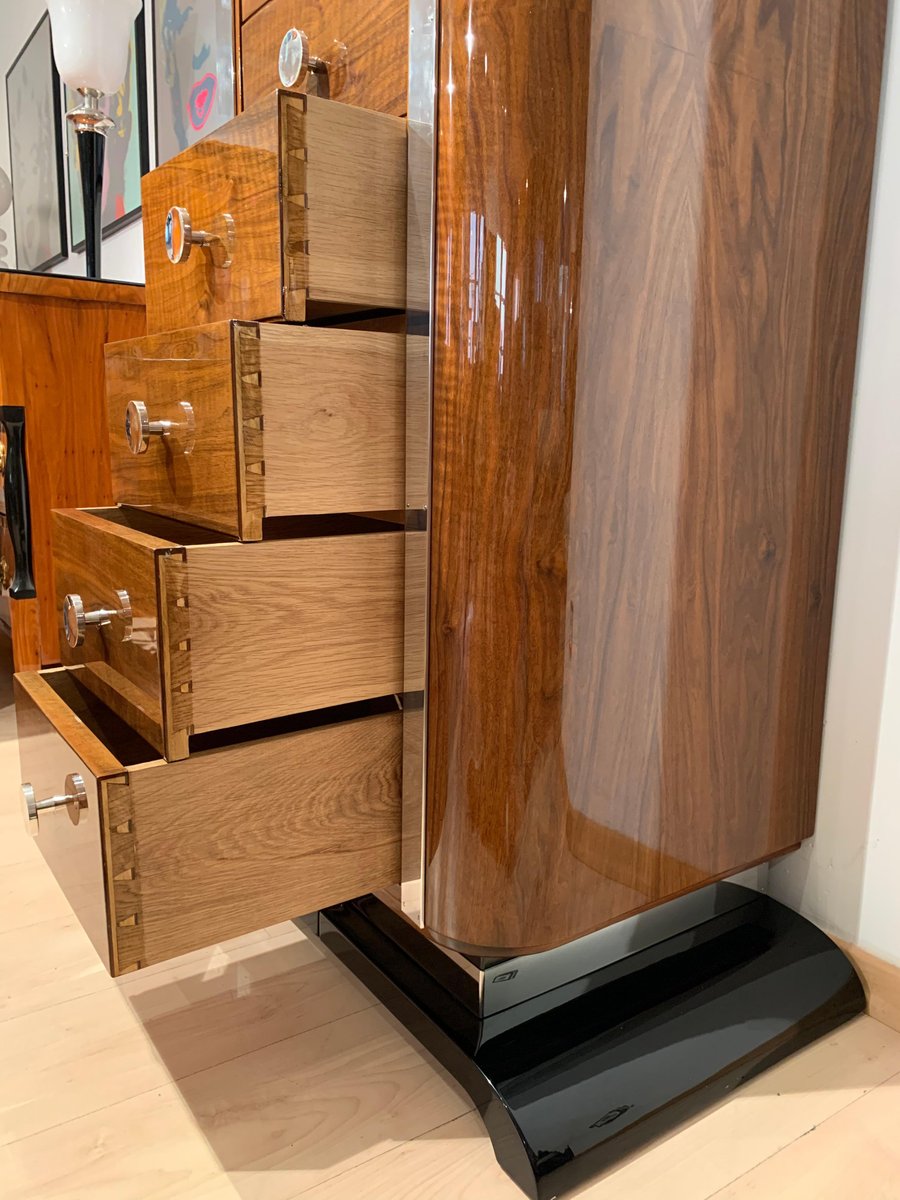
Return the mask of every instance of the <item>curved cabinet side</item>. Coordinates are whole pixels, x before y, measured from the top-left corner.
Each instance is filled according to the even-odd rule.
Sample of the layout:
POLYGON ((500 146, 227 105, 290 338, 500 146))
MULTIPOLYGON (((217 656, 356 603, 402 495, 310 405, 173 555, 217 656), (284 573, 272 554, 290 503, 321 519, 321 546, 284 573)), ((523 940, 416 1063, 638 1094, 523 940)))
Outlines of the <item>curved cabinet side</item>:
POLYGON ((878 106, 885 13, 884 0, 819 0, 775 7, 762 1, 545 0, 443 0, 439 94, 425 892, 425 925, 434 938, 472 953, 504 954, 543 950, 796 846, 813 828, 834 578, 878 106))

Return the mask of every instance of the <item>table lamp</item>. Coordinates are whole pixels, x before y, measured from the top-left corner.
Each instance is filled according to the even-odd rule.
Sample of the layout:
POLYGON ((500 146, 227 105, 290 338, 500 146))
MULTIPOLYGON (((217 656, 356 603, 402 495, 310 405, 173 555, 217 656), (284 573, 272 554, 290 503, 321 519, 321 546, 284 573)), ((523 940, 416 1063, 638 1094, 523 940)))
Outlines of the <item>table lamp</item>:
POLYGON ((86 274, 88 278, 99 278, 101 273, 102 191, 106 134, 115 124, 100 108, 102 97, 117 92, 125 77, 131 31, 143 0, 48 0, 54 56, 59 74, 66 84, 81 95, 81 103, 66 115, 75 128, 78 148, 85 223, 86 274))

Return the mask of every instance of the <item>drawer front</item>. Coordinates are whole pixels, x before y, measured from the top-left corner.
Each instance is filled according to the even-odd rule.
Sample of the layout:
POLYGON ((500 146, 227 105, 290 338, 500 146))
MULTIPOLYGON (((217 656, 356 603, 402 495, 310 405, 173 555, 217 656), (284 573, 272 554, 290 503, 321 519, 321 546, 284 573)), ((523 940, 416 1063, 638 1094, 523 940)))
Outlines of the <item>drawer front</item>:
POLYGON ((240 64, 244 107, 254 103, 279 85, 279 51, 286 31, 295 27, 308 35, 310 54, 323 61, 326 71, 313 73, 296 86, 338 101, 403 117, 407 110, 408 41, 408 5, 405 0, 273 0, 261 6, 254 0, 244 0, 241 31, 240 64))
POLYGON ((283 90, 273 94, 144 178, 142 187, 145 239, 146 296, 148 332, 156 333, 229 319, 249 321, 278 318, 302 323, 309 316, 356 312, 379 308, 404 309, 406 293, 406 124, 397 118, 283 90), (165 233, 170 218, 173 233, 169 255, 165 233))
POLYGON ((53 540, 57 611, 60 617, 62 661, 67 665, 82 665, 97 694, 161 752, 166 748, 163 676, 164 667, 160 615, 161 600, 157 574, 157 557, 166 553, 182 554, 180 547, 149 537, 82 509, 53 512, 53 540), (78 608, 83 611, 83 622, 78 621, 78 608))
POLYGON ((147 323, 148 334, 233 318, 258 319, 277 317, 282 311, 282 252, 280 226, 278 108, 273 97, 267 102, 250 109, 144 177, 142 187, 147 323), (193 234, 206 233, 213 239, 208 245, 191 244, 186 259, 175 264, 169 260, 166 242, 167 214, 175 206, 188 213, 193 234))
MULTIPOLYGON (((30 789, 35 804, 46 805, 49 800, 73 795, 73 802, 42 808, 28 824, 42 855, 107 968, 111 968, 110 941, 103 862, 100 808, 100 779, 105 774, 113 778, 125 776, 120 764, 93 742, 76 712, 45 685, 41 676, 29 674, 16 677, 15 696, 22 790, 30 789)), ((23 816, 28 819, 26 800, 22 794, 23 816)))
POLYGON ((223 323, 113 344, 107 348, 107 391, 115 500, 248 540, 260 540, 264 517, 393 511, 404 507, 404 340, 401 333, 291 326, 223 323), (142 418, 147 433, 134 435, 142 418))
POLYGON ((237 537, 241 534, 239 500, 231 322, 221 323, 115 343, 106 346, 106 387, 114 497, 117 503, 134 505, 237 537))
MULTIPOLYGON (((125 765, 118 761, 115 741, 95 747, 106 760, 84 764, 69 742, 88 737, 81 722, 49 684, 50 673, 18 677, 17 704, 24 767, 48 792, 58 787, 57 772, 80 771, 88 786, 88 805, 75 826, 64 808, 42 817, 38 843, 113 974, 122 974, 400 881, 400 715, 386 710, 325 725, 292 728, 258 740, 206 750, 178 763, 140 762, 132 750, 125 765), (90 765, 98 772, 88 780, 90 765)), ((97 718, 106 729, 114 718, 97 718)))

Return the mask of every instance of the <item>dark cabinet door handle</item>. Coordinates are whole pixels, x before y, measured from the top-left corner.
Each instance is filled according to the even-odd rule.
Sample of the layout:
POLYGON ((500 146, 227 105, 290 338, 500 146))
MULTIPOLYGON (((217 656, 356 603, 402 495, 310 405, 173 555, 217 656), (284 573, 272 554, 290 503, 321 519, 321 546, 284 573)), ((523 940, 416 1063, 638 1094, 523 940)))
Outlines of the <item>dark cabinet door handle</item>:
POLYGON ((25 409, 19 406, 0 406, 0 423, 7 438, 7 450, 4 474, 4 493, 7 525, 15 559, 15 570, 9 593, 11 599, 33 599, 36 595, 32 565, 30 511, 25 446, 25 409))

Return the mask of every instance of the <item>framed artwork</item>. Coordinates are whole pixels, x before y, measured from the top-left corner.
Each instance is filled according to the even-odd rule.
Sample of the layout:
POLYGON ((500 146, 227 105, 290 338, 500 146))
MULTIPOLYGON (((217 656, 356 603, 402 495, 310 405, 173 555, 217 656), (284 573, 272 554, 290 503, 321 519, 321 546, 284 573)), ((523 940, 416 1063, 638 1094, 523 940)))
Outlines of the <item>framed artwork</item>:
POLYGON ((61 89, 53 58, 49 15, 45 13, 6 75, 14 230, 17 265, 20 270, 42 271, 61 261, 67 255, 61 120, 61 89))
POLYGON ((232 0, 153 0, 154 84, 157 164, 162 164, 232 118, 234 114, 234 84, 232 0))
MULTIPOLYGON (((106 235, 136 219, 141 213, 141 178, 149 169, 144 21, 142 12, 136 20, 129 47, 128 64, 123 85, 116 94, 102 98, 101 108, 116 124, 107 134, 102 195, 102 233, 106 235)), ((85 228, 77 135, 67 120, 67 148, 70 224, 73 249, 78 252, 84 248, 85 228)), ((65 87, 65 107, 67 112, 81 101, 76 91, 65 87)))

